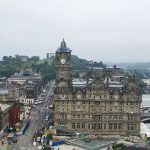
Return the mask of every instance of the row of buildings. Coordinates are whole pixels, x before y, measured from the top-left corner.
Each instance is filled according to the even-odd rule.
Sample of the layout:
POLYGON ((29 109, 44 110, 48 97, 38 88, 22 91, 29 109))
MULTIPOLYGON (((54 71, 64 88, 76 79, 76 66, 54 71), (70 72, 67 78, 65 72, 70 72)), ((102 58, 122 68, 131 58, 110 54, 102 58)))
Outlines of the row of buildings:
POLYGON ((43 84, 43 80, 42 75, 31 72, 33 71, 29 69, 27 70, 19 72, 21 73, 16 73, 13 75, 11 75, 8 79, 4 78, 1 78, 0 81, 0 131, 4 129, 4 128, 8 126, 13 127, 22 120, 23 120, 28 118, 30 109, 31 109, 31 105, 34 104, 34 103, 38 96, 41 92, 43 84))
POLYGON ((20 120, 20 109, 19 105, 14 103, 10 104, 4 104, 0 103, 0 131, 4 129, 9 126, 12 127, 14 127, 16 123, 18 123, 20 120))
MULTIPOLYGON (((85 75, 86 78, 78 79, 72 79, 71 60, 71 50, 66 46, 66 42, 62 40, 60 48, 58 48, 55 55, 56 75, 55 85, 54 92, 54 124, 56 128, 61 127, 74 131, 85 132, 97 134, 102 135, 139 135, 140 129, 140 112, 141 102, 142 98, 140 90, 136 83, 134 76, 127 75, 119 68, 117 66, 109 67, 102 66, 102 62, 100 67, 92 65, 88 66, 88 70, 93 69, 97 72, 95 76, 91 78, 85 75)), ((35 104, 34 103, 42 89, 43 81, 41 75, 35 73, 30 70, 26 70, 11 76, 6 80, 5 84, 0 84, 4 87, 0 92, 0 102, 4 105, 10 105, 15 107, 18 102, 29 105, 35 104)), ((19 119, 19 115, 13 115, 14 118, 10 117, 8 112, 11 110, 9 106, 3 106, 0 112, 2 117, 0 117, 0 121, 2 125, 1 130, 7 123, 9 118, 9 122, 11 122, 16 123, 15 116, 19 119)), ((19 109, 17 112, 13 111, 18 109, 12 109, 12 113, 18 114, 21 113, 19 109)))
POLYGON ((61 43, 60 49, 58 48, 55 55, 56 69, 56 83, 54 91, 54 105, 55 110, 54 121, 55 127, 62 127, 71 130, 81 132, 85 132, 97 134, 102 135, 140 135, 140 110, 142 97, 139 88, 136 83, 134 76, 130 75, 125 75, 123 71, 115 66, 107 68, 95 68, 92 66, 88 66, 100 71, 95 77, 91 79, 87 77, 86 79, 72 79, 71 68, 71 51, 66 45, 64 39, 61 43))

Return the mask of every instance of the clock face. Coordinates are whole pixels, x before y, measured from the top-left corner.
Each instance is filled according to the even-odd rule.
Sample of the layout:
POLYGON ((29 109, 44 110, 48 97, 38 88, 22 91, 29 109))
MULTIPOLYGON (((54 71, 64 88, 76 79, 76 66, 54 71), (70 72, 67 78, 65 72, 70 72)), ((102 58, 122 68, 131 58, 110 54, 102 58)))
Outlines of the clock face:
POLYGON ((64 59, 62 59, 60 60, 61 64, 65 64, 66 62, 66 60, 64 59))

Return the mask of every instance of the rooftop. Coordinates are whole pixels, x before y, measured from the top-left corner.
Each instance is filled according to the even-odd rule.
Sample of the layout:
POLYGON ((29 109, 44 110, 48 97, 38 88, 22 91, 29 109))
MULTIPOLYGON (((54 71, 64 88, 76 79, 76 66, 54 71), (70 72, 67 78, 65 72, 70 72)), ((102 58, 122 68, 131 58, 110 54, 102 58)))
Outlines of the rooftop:
POLYGON ((72 84, 75 85, 86 85, 87 83, 87 81, 83 79, 81 79, 75 78, 74 80, 73 78, 72 84))
POLYGON ((18 79, 16 78, 23 79, 27 79, 31 77, 41 77, 41 75, 37 74, 31 74, 28 76, 18 73, 17 74, 11 75, 9 79, 18 79))
POLYGON ((124 85, 120 83, 122 82, 115 81, 111 81, 109 84, 109 88, 110 87, 122 88, 123 86, 124 85))
POLYGON ((140 104, 144 107, 150 107, 150 94, 142 94, 142 104, 140 104))
POLYGON ((8 94, 8 90, 0 90, 0 95, 7 95, 8 94))
POLYGON ((57 52, 71 52, 71 51, 66 45, 66 41, 65 43, 64 38, 62 42, 61 41, 61 45, 57 50, 57 52))
POLYGON ((2 112, 6 110, 11 106, 7 104, 1 104, 0 102, 0 107, 2 112))

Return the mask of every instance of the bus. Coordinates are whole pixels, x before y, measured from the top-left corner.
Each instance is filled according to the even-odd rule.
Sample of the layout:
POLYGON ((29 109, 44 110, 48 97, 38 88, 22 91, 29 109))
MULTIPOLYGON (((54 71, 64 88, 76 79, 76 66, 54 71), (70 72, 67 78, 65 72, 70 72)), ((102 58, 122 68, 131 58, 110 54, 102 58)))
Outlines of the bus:
POLYGON ((30 120, 27 120, 24 124, 20 131, 21 132, 17 132, 16 135, 23 135, 26 131, 28 128, 30 124, 30 120))

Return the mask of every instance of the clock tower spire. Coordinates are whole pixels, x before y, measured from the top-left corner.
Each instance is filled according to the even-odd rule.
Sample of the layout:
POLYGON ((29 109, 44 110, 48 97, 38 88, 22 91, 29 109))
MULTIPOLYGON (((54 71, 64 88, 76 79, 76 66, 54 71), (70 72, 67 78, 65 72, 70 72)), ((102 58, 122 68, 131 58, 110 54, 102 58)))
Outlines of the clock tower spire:
POLYGON ((55 60, 56 58, 55 62, 56 62, 55 68, 56 66, 56 84, 58 87, 62 86, 60 87, 64 86, 68 86, 69 89, 71 86, 72 81, 71 78, 71 51, 66 45, 66 43, 64 39, 63 39, 60 46, 56 51, 56 55, 55 60))

